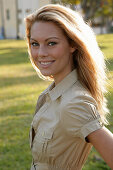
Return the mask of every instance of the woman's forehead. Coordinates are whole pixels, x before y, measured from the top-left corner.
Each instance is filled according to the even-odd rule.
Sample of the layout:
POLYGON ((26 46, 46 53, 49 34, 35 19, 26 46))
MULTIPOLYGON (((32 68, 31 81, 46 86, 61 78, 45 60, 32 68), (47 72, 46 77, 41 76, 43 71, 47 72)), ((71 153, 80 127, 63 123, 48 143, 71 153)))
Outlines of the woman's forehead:
POLYGON ((56 24, 52 22, 45 22, 40 21, 36 22, 32 25, 31 30, 31 38, 35 38, 37 35, 37 37, 41 37, 52 38, 50 37, 60 38, 61 36, 61 39, 64 35, 64 34, 61 28, 56 24))

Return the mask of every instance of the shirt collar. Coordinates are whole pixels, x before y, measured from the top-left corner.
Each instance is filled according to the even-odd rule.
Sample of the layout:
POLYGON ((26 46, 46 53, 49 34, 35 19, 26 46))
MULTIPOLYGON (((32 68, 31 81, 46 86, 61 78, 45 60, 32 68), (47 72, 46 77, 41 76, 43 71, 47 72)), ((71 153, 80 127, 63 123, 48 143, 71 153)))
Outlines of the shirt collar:
POLYGON ((52 101, 57 99, 59 97, 67 90, 77 81, 77 72, 75 68, 71 73, 70 73, 59 83, 55 86, 55 82, 52 83, 45 91, 46 95, 48 93, 52 101))

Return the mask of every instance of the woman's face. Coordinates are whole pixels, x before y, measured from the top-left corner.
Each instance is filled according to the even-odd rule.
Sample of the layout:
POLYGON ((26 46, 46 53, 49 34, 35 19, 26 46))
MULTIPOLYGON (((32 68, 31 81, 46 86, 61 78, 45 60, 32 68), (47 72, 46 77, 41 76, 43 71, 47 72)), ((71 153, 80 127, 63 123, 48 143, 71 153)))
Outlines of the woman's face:
POLYGON ((55 24, 51 22, 43 22, 39 21, 34 23, 31 28, 31 32, 30 45, 31 55, 35 64, 38 68, 42 74, 42 75, 47 76, 53 76, 54 79, 56 84, 61 81, 64 77, 72 71, 73 67, 73 63, 72 54, 75 50, 75 48, 71 47, 68 42, 68 41, 61 28, 60 28, 55 24))

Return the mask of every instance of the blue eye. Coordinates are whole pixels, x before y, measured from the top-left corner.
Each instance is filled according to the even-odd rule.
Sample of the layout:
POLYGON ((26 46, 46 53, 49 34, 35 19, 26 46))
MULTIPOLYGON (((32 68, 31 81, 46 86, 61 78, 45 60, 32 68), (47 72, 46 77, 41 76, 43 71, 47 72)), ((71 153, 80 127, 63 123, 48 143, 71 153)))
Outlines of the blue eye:
POLYGON ((49 42, 48 44, 49 46, 53 46, 57 44, 56 42, 49 42))
POLYGON ((38 46, 38 43, 34 42, 33 42, 30 44, 34 47, 38 46))

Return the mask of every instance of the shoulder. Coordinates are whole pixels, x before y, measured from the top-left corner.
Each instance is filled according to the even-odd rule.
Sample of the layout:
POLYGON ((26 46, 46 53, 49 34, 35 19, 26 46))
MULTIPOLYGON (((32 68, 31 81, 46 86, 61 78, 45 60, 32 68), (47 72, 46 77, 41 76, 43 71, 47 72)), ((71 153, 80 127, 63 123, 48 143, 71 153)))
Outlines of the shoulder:
POLYGON ((66 103, 65 104, 65 105, 70 106, 74 105, 78 105, 78 106, 85 103, 87 104, 94 105, 97 109, 97 104, 96 100, 95 100, 87 89, 83 87, 83 85, 79 82, 81 81, 77 81, 75 84, 62 95, 62 102, 66 103))
POLYGON ((67 95, 67 99, 65 97, 63 104, 61 108, 62 108, 61 113, 62 120, 66 121, 67 119, 69 123, 69 119, 71 124, 73 121, 74 125, 76 121, 78 122, 82 125, 87 123, 96 119, 100 119, 100 114, 99 114, 96 101, 86 89, 78 82, 72 89, 70 93, 70 96, 65 93, 63 97, 67 95), (69 99, 68 97, 69 96, 69 99))
POLYGON ((87 90, 78 82, 72 89, 71 94, 70 92, 71 97, 68 98, 70 99, 65 100, 64 104, 61 110, 61 120, 63 123, 64 128, 72 134, 76 134, 82 138, 84 138, 89 134, 94 131, 102 127, 102 125, 100 115, 97 108, 97 104, 95 100, 87 90))

